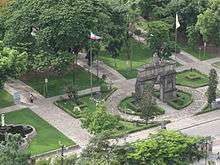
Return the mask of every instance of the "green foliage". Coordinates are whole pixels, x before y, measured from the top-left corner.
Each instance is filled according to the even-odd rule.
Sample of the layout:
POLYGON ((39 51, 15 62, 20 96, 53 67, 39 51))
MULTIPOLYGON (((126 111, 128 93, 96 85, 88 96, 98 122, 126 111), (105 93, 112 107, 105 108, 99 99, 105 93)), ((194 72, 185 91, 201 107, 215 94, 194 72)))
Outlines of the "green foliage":
POLYGON ((167 58, 171 56, 171 47, 169 43, 170 41, 170 30, 171 26, 165 22, 161 21, 152 21, 152 22, 148 24, 148 32, 147 41, 149 45, 149 46, 153 51, 157 53, 157 55, 161 58, 167 58))
POLYGON ((193 101, 192 94, 185 92, 181 91, 177 91, 177 98, 176 98, 169 100, 168 99, 168 104, 174 108, 178 110, 182 109, 190 105, 193 101))
POLYGON ((194 25, 187 27, 187 32, 186 30, 187 33, 188 43, 193 49, 195 47, 201 38, 201 36, 199 32, 194 25))
POLYGON ((214 44, 219 45, 220 39, 220 15, 219 11, 220 5, 220 1, 218 0, 210 0, 209 3, 209 8, 201 14, 198 16, 198 20, 196 24, 196 27, 198 31, 202 34, 204 41, 209 42, 216 43, 214 44))
POLYGON ((23 52, 24 53, 20 53, 16 50, 4 47, 2 41, 0 41, 0 88, 2 88, 4 84, 8 77, 9 76, 16 78, 20 77, 22 74, 26 72, 27 68, 27 53, 23 52))
POLYGON ((9 124, 18 124, 29 125, 33 126, 36 130, 37 134, 31 140, 27 149, 26 150, 27 152, 32 154, 33 155, 39 154, 60 148, 59 141, 60 141, 66 146, 76 145, 75 144, 72 140, 69 139, 55 128, 48 123, 33 112, 29 109, 25 108, 27 109, 22 109, 18 111, 10 112, 5 114, 6 123, 9 124))
POLYGON ((186 86, 194 88, 202 87, 208 85, 208 76, 194 69, 190 69, 192 70, 186 70, 177 74, 176 79, 177 86, 178 85, 186 86))
POLYGON ((73 64, 73 60, 74 56, 71 54, 67 52, 59 52, 55 55, 51 54, 41 51, 39 54, 35 55, 31 61, 30 62, 30 66, 32 66, 33 70, 37 72, 49 72, 49 71, 60 74, 66 71, 69 67, 72 62, 73 64))
POLYGON ((211 69, 209 75, 208 92, 207 90, 208 96, 208 105, 210 106, 213 101, 215 101, 216 97, 216 93, 218 82, 218 77, 217 73, 215 69, 211 69))
POLYGON ((0 164, 3 165, 27 165, 28 163, 28 161, 29 155, 25 154, 21 151, 20 151, 19 147, 21 142, 22 142, 22 139, 20 135, 15 135, 9 134, 6 136, 6 140, 5 142, 1 142, 0 147, 0 164))
POLYGON ((97 103, 96 107, 96 111, 91 113, 92 112, 85 112, 83 115, 83 126, 87 128, 93 133, 98 134, 98 133, 102 133, 105 131, 110 131, 114 129, 122 128, 123 127, 120 123, 118 118, 112 115, 107 112, 106 111, 106 107, 102 104, 104 103, 97 103))
POLYGON ((157 165, 166 164, 172 165, 179 164, 185 162, 189 162, 196 158, 200 158, 204 155, 203 154, 198 148, 198 144, 202 139, 197 137, 193 137, 185 135, 179 132, 171 131, 162 131, 158 133, 151 135, 148 139, 148 140, 136 142, 131 147, 133 150, 128 153, 128 158, 132 160, 138 164, 153 164, 157 165))
POLYGON ((118 146, 114 144, 110 144, 110 143, 108 140, 110 134, 106 133, 104 134, 96 135, 90 142, 88 146, 84 149, 76 164, 79 165, 119 165, 118 158, 119 154, 118 153, 118 146))
POLYGON ((2 89, 0 89, 0 108, 9 107, 7 106, 12 106, 14 104, 14 100, 12 96, 6 91, 2 89))
POLYGON ((156 104, 156 102, 154 98, 153 97, 153 85, 151 84, 146 84, 145 86, 145 90, 146 90, 140 100, 139 102, 138 100, 138 105, 140 108, 140 112, 141 118, 143 118, 145 120, 146 124, 147 124, 151 116, 152 117, 153 117, 154 111, 155 110, 154 107, 156 104))

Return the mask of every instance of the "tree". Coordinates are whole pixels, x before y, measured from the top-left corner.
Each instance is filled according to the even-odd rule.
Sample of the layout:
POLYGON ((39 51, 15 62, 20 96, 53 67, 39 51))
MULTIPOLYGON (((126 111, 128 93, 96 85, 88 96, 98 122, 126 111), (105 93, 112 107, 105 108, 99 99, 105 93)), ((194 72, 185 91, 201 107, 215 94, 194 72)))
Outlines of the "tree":
POLYGON ((211 106, 211 103, 216 100, 216 93, 218 81, 218 77, 217 73, 215 69, 211 69, 209 75, 208 91, 208 105, 211 106))
MULTIPOLYGON (((210 8, 209 7, 206 11, 198 16, 198 20, 196 24, 196 29, 202 34, 204 42, 211 42, 217 45, 219 45, 220 39, 220 16, 219 9, 216 9, 216 11, 210 8)), ((220 5, 220 2, 219 3, 220 5)))
POLYGON ((146 124, 148 124, 149 118, 152 117, 154 109, 154 107, 156 103, 154 98, 153 97, 153 85, 151 84, 146 84, 145 86, 145 90, 146 90, 140 100, 139 102, 138 100, 138 106, 140 107, 141 117, 142 118, 145 120, 146 124))
POLYGON ((204 139, 203 138, 188 136, 176 131, 167 131, 163 130, 156 134, 152 134, 147 140, 137 142, 131 145, 132 150, 128 153, 128 157, 131 161, 134 160, 133 164, 148 164, 161 165, 165 165, 170 164, 168 165, 183 164, 189 164, 193 159, 200 158, 204 156, 203 152, 199 150, 198 144, 204 141, 204 139))
POLYGON ((152 22, 148 24, 148 29, 147 42, 149 46, 153 51, 157 53, 157 55, 161 58, 168 58, 171 54, 169 43, 170 43, 170 30, 171 26, 165 22, 161 21, 152 21, 152 22))
POLYGON ((53 54, 59 51, 65 51, 74 50, 74 52, 78 52, 87 45, 89 45, 89 40, 88 38, 90 31, 98 32, 100 36, 108 36, 105 34, 109 34, 109 28, 108 26, 111 21, 111 17, 112 9, 110 5, 101 0, 81 0, 77 1, 61 0, 57 0, 53 1, 47 0, 43 1, 39 0, 20 0, 13 3, 9 9, 12 13, 8 17, 5 23, 6 27, 6 31, 4 40, 7 44, 15 46, 19 46, 20 43, 29 44, 28 49, 29 51, 33 50, 32 47, 36 50, 36 49, 40 49, 53 54), (31 30, 33 26, 39 29, 35 38, 31 37, 31 30))
POLYGON ((96 136, 91 140, 89 144, 83 151, 79 159, 76 164, 79 165, 86 165, 84 164, 93 165, 118 165, 120 164, 117 159, 118 155, 118 148, 117 144, 110 144, 109 140, 108 139, 110 135, 110 134, 106 133, 108 134, 101 134, 96 136))
POLYGON ((17 78, 21 76, 22 74, 26 72, 27 68, 27 54, 26 52, 20 53, 16 50, 4 47, 4 45, 2 41, 0 41, 0 88, 2 88, 5 82, 9 76, 12 77, 17 78))
POLYGON ((106 131, 111 131, 114 129, 118 129, 123 127, 123 125, 119 122, 119 118, 110 114, 107 111, 106 113, 106 108, 104 105, 103 101, 99 102, 97 102, 96 106, 96 110, 93 112, 85 112, 83 115, 83 126, 89 129, 92 133, 97 134, 102 133, 106 131))
POLYGON ((3 165, 28 165, 28 160, 30 156, 29 155, 22 152, 19 148, 19 146, 22 141, 21 137, 20 135, 16 135, 8 134, 6 137, 6 141, 2 142, 0 145, 0 164, 3 165))
POLYGON ((120 51, 122 47, 122 43, 123 45, 122 41, 121 41, 118 39, 114 39, 110 40, 108 45, 106 49, 108 50, 108 51, 112 56, 112 58, 114 58, 115 67, 117 67, 116 59, 119 55, 120 51))

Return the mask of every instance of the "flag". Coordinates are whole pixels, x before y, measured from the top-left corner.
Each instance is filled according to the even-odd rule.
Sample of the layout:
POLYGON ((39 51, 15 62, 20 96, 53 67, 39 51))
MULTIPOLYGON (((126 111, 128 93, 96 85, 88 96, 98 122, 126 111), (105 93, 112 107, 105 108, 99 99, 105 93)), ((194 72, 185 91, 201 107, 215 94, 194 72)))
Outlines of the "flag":
POLYGON ((93 40, 100 40, 101 38, 102 37, 98 36, 91 32, 90 35, 90 39, 93 40))
POLYGON ((178 14, 176 14, 176 28, 177 30, 180 26, 180 24, 178 14))

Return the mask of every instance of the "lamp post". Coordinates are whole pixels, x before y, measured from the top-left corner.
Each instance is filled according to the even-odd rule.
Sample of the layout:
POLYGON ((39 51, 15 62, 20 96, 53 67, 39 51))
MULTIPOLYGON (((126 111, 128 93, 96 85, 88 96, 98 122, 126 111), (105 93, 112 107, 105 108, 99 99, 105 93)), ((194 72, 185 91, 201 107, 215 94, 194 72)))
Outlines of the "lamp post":
POLYGON ((61 147, 61 165, 64 165, 64 150, 65 146, 64 145, 60 140, 59 143, 61 147))
POLYGON ((49 79, 45 78, 45 97, 47 97, 48 91, 48 80, 49 79))

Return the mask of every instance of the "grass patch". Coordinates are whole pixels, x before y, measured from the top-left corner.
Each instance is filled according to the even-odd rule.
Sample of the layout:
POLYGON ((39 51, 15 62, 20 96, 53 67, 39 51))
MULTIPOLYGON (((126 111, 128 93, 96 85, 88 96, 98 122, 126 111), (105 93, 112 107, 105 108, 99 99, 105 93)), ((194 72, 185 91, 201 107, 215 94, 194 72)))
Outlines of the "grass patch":
POLYGON ((0 89, 0 108, 6 108, 4 107, 12 106, 14 104, 14 100, 12 96, 6 91, 2 89, 0 89))
POLYGON ((188 45, 184 43, 185 44, 181 43, 178 43, 178 44, 182 50, 183 50, 192 55, 198 59, 202 60, 206 60, 216 57, 215 55, 207 52, 206 51, 204 55, 204 52, 205 51, 194 48, 192 48, 188 45))
POLYGON ((169 105, 178 110, 180 110, 186 107, 192 103, 193 101, 192 94, 186 92, 180 91, 178 91, 177 94, 177 98, 173 99, 172 99, 167 102, 168 104, 169 105))
MULTIPOLYGON (((178 90, 177 93, 177 98, 169 100, 168 102, 167 100, 167 104, 174 108, 178 110, 180 110, 186 107, 192 103, 193 101, 192 94, 182 91, 178 90)), ((159 90, 154 89, 154 96, 158 98, 160 98, 160 94, 159 90)))
POLYGON ((123 48, 116 59, 116 67, 115 64, 114 60, 112 57, 108 52, 104 51, 101 52, 99 58, 105 63, 111 67, 116 70, 128 79, 134 78, 137 77, 137 72, 138 74, 137 68, 139 68, 145 64, 150 63, 152 60, 152 52, 146 45, 139 43, 132 39, 131 41, 132 45, 132 69, 130 68, 130 64, 127 57, 126 48, 123 48))
MULTIPOLYGON (((76 78, 76 82, 74 78, 74 73, 70 71, 71 72, 66 73, 61 76, 48 76, 48 90, 47 97, 50 97, 64 94, 65 92, 65 86, 73 83, 77 86, 79 90, 83 90, 89 88, 90 88, 90 73, 82 68, 80 67, 79 67, 75 70, 76 78)), ((34 76, 33 77, 29 77, 29 78, 24 80, 24 82, 36 90, 43 95, 45 95, 45 85, 44 80, 45 82, 45 77, 43 76, 34 76)), ((94 74, 93 82, 93 86, 99 86, 103 81, 100 79, 98 79, 94 74)))
POLYGON ((176 77, 176 81, 177 85, 185 86, 195 88, 202 87, 208 85, 208 76, 194 69, 190 70, 188 70, 178 73, 176 77))
POLYGON ((220 61, 213 63, 212 65, 217 68, 220 69, 220 61))
POLYGON ((60 148, 59 141, 60 141, 66 146, 74 145, 75 143, 66 137, 60 132, 34 113, 31 110, 27 109, 22 109, 22 110, 11 112, 6 114, 6 120, 7 124, 22 124, 29 125, 33 126, 36 130, 37 131, 37 135, 32 139, 29 146, 27 150, 27 152, 29 152, 33 155, 38 154, 52 150, 60 148))
MULTIPOLYGON (((118 108, 124 113, 132 115, 138 115, 142 114, 140 112, 139 106, 138 108, 133 102, 134 101, 132 97, 129 97, 125 98, 125 99, 120 102, 122 103, 120 103, 118 108)), ((156 105, 153 108, 155 109, 153 110, 154 112, 153 116, 161 115, 165 113, 165 110, 160 107, 156 105)))
MULTIPOLYGON (((69 100, 65 100, 57 101, 55 104, 73 117, 78 118, 82 119, 81 120, 85 119, 83 117, 83 113, 86 112, 94 112, 96 111, 96 107, 95 102, 91 99, 90 98, 89 94, 88 96, 84 96, 80 98, 80 103, 81 101, 82 105, 86 105, 81 109, 83 110, 79 111, 74 110, 74 108, 76 105, 73 101, 69 100)), ((148 124, 148 125, 140 123, 135 123, 127 121, 125 121, 122 119, 121 118, 119 122, 123 125, 123 128, 119 129, 114 128, 116 129, 111 130, 111 138, 123 136, 123 135, 134 132, 149 128, 156 126, 158 126, 158 124, 156 123, 148 124)), ((102 99, 104 99, 110 95, 108 94, 113 92, 111 91, 106 92, 102 93, 102 99)))

